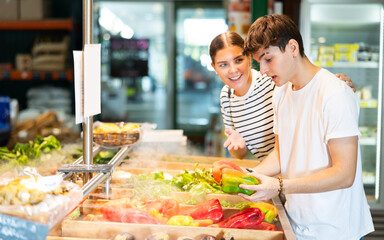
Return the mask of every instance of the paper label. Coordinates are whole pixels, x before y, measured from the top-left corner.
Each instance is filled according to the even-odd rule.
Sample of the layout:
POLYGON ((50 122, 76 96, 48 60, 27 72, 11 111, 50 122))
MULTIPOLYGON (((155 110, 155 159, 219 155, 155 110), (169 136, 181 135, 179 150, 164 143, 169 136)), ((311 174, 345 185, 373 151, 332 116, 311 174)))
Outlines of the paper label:
POLYGON ((49 230, 48 226, 27 220, 7 215, 0 214, 0 239, 3 240, 45 240, 48 234, 49 230))
POLYGON ((83 52, 81 51, 73 51, 74 63, 74 76, 75 98, 75 120, 76 124, 78 124, 84 122, 84 111, 83 109, 84 103, 83 94, 84 96, 83 89, 83 52))
POLYGON ((102 113, 101 112, 101 83, 100 79, 101 71, 101 44, 86 44, 84 50, 84 59, 83 63, 84 71, 84 117, 88 117, 102 113))

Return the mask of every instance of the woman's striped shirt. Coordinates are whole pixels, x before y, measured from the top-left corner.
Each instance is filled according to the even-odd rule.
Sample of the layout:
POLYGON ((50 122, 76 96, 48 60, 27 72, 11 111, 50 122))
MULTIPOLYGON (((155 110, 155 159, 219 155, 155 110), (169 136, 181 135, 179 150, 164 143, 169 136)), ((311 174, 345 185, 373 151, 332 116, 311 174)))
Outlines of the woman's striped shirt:
POLYGON ((250 88, 246 94, 240 97, 233 94, 234 89, 231 89, 226 85, 222 88, 220 96, 221 111, 224 125, 226 129, 234 129, 238 131, 245 140, 247 148, 259 159, 263 159, 273 150, 274 146, 273 119, 273 112, 272 101, 273 91, 275 86, 271 79, 265 75, 262 76, 258 71, 252 69, 252 83, 250 88))

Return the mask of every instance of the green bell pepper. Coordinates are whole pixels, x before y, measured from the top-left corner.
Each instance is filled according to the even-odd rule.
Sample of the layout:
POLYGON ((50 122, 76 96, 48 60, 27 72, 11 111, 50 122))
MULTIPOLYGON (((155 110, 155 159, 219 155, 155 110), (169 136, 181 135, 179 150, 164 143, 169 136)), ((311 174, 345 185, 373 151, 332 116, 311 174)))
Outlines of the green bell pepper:
POLYGON ((252 175, 248 175, 236 170, 232 169, 223 169, 222 172, 222 180, 221 178, 222 188, 223 192, 230 193, 243 193, 248 195, 252 195, 255 191, 244 189, 239 187, 240 184, 253 185, 258 185, 259 183, 258 179, 252 175))

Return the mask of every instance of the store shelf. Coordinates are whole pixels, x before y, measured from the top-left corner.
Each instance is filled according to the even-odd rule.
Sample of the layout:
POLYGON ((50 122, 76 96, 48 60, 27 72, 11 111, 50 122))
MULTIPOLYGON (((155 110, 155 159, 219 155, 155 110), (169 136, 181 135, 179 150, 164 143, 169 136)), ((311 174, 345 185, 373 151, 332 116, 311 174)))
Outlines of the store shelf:
POLYGON ((370 61, 362 62, 364 61, 358 62, 339 62, 336 61, 332 62, 316 62, 315 64, 322 67, 328 68, 332 67, 333 68, 371 68, 376 69, 374 68, 379 68, 379 64, 378 62, 370 61))
POLYGON ((66 30, 71 31, 72 29, 72 18, 68 18, 70 19, 55 19, 47 20, 25 21, 1 21, 0 24, 0 30, 66 30))
POLYGON ((363 108, 377 108, 378 106, 378 101, 374 99, 369 99, 371 100, 361 100, 360 103, 360 107, 363 108))
POLYGON ((371 138, 373 137, 369 138, 370 137, 366 138, 360 138, 360 144, 363 145, 375 146, 377 143, 376 138, 371 138))
POLYGON ((44 72, 22 71, 0 71, 0 81, 3 80, 16 80, 14 81, 21 80, 62 80, 73 81, 73 69, 69 69, 65 71, 44 72))

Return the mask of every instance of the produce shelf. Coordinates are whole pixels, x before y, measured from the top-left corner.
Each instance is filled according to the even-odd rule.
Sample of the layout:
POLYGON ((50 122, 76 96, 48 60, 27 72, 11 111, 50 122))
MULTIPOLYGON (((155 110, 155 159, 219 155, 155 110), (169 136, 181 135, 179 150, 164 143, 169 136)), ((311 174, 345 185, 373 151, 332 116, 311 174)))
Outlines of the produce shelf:
POLYGON ((323 62, 317 61, 314 63, 318 66, 319 66, 327 68, 361 68, 378 69, 379 67, 379 62, 371 61, 367 61, 349 62, 342 62, 338 61, 328 62, 323 62))
POLYGON ((65 71, 44 72, 38 71, 0 71, 0 81, 3 80, 16 80, 14 81, 21 80, 50 80, 48 79, 57 80, 62 80, 73 81, 73 69, 69 69, 65 71))
POLYGON ((72 18, 68 18, 70 19, 55 19, 47 20, 25 21, 1 21, 0 24, 0 30, 66 30, 71 31, 73 27, 72 24, 72 18))

